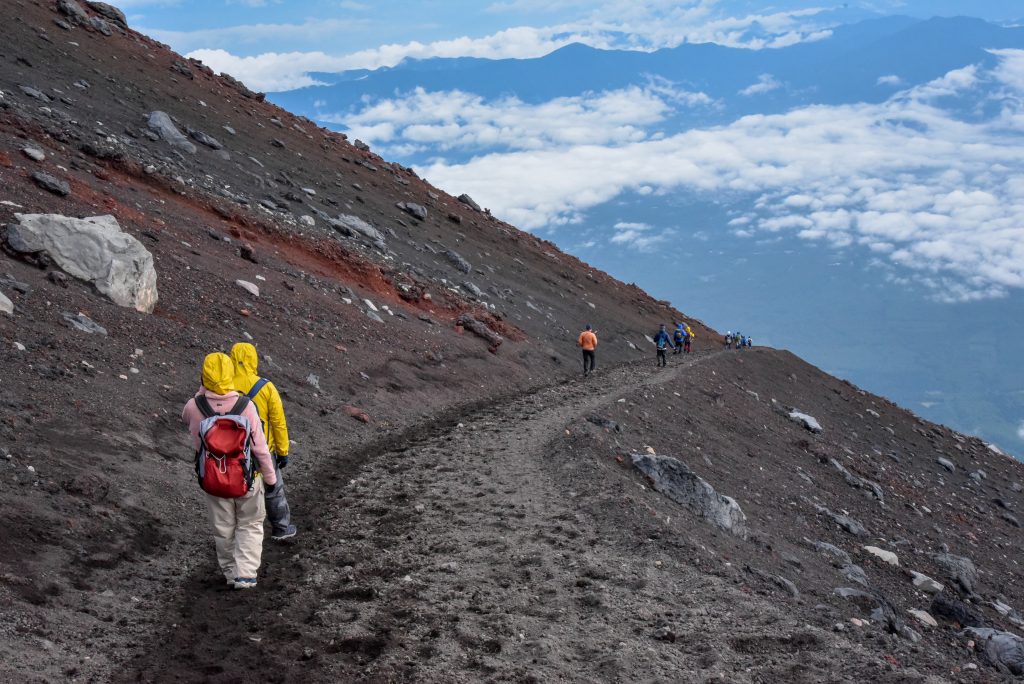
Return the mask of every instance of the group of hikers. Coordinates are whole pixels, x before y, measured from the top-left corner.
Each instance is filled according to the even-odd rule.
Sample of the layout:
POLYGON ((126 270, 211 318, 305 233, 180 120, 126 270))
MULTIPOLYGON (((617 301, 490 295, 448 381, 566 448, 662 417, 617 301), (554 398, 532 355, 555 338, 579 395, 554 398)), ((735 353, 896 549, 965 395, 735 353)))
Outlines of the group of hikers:
MULTIPOLYGON (((677 323, 671 335, 667 331, 666 325, 662 324, 652 339, 656 347, 658 367, 667 365, 667 353, 670 348, 673 354, 691 353, 692 345, 695 335, 689 325, 684 323, 677 323)), ((598 340, 592 326, 588 323, 579 336, 577 344, 582 350, 583 356, 583 373, 586 377, 596 369, 596 351, 598 340)))
POLYGON ((184 406, 182 417, 193 439, 196 473, 206 501, 209 520, 213 530, 218 565, 228 585, 236 589, 251 589, 257 585, 257 572, 261 563, 265 519, 270 521, 272 540, 293 538, 298 532, 290 520, 290 509, 286 499, 282 472, 289 462, 289 438, 281 397, 273 383, 257 375, 258 358, 255 346, 239 342, 232 347, 230 356, 220 352, 208 354, 202 363, 202 387, 184 406))
POLYGON ((753 347, 752 338, 742 334, 739 332, 733 333, 729 330, 724 337, 724 349, 741 349, 753 347))

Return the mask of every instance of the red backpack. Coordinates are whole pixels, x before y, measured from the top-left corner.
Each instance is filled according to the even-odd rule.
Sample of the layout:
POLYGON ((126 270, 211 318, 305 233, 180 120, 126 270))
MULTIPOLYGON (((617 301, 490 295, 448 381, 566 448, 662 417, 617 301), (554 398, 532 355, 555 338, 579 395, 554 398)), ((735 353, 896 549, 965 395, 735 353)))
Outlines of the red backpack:
POLYGON ((209 494, 224 498, 239 498, 245 496, 252 488, 255 476, 255 469, 251 455, 252 429, 248 418, 242 415, 250 400, 243 395, 225 415, 216 413, 205 396, 200 395, 195 398, 196 405, 204 417, 199 426, 200 447, 196 455, 196 471, 200 487, 209 494))

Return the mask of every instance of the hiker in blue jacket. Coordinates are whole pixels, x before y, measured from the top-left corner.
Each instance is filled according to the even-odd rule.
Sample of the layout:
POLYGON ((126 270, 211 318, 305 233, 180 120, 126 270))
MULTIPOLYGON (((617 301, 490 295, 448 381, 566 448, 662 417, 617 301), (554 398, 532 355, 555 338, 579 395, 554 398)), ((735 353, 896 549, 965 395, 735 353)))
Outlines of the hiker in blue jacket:
POLYGON ((673 354, 682 354, 685 335, 685 331, 682 324, 679 323, 673 333, 673 354))
POLYGON ((671 343, 669 335, 666 330, 666 326, 662 323, 658 332, 653 338, 657 349, 657 358, 659 367, 667 365, 666 350, 671 343))

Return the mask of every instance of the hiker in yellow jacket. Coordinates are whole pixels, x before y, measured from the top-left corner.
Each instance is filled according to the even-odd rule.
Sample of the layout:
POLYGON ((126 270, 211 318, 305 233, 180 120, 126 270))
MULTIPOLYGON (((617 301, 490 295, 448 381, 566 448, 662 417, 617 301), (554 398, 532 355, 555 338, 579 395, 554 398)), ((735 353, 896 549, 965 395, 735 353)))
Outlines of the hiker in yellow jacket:
POLYGON ((274 457, 274 466, 278 484, 265 489, 267 519, 271 524, 271 538, 278 541, 294 537, 298 530, 290 521, 290 508, 286 499, 282 471, 289 463, 289 440, 286 420, 280 395, 273 383, 257 375, 258 359, 256 348, 250 343, 236 343, 231 350, 231 358, 234 365, 234 387, 240 393, 248 396, 257 408, 269 448, 274 457))

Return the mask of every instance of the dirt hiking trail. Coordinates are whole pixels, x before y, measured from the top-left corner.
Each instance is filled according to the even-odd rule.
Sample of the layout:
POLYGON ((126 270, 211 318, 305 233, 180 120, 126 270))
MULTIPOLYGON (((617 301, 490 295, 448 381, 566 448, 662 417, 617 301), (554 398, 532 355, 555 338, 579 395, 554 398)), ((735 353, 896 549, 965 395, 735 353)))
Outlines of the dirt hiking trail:
POLYGON ((626 465, 609 458, 617 478, 569 471, 552 444, 581 428, 592 413, 632 392, 686 382, 687 372, 712 354, 691 356, 663 370, 650 363, 623 365, 415 426, 392 438, 365 448, 343 467, 323 462, 316 483, 292 489, 304 532, 293 545, 267 544, 259 589, 242 595, 223 585, 205 539, 197 540, 191 576, 168 628, 125 673, 129 681, 245 681, 254 676, 270 681, 508 681, 674 679, 685 673, 701 678, 727 673, 732 682, 793 675, 791 662, 780 672, 767 653, 813 652, 799 667, 839 681, 843 673, 821 651, 832 635, 806 627, 772 603, 749 596, 724 579, 695 568, 694 548, 685 541, 686 526, 702 524, 682 513, 672 535, 638 498, 650 493, 626 465), (723 648, 706 634, 735 633, 731 648, 723 648), (663 631, 661 641, 650 636, 666 624, 685 625, 686 634, 663 631))

